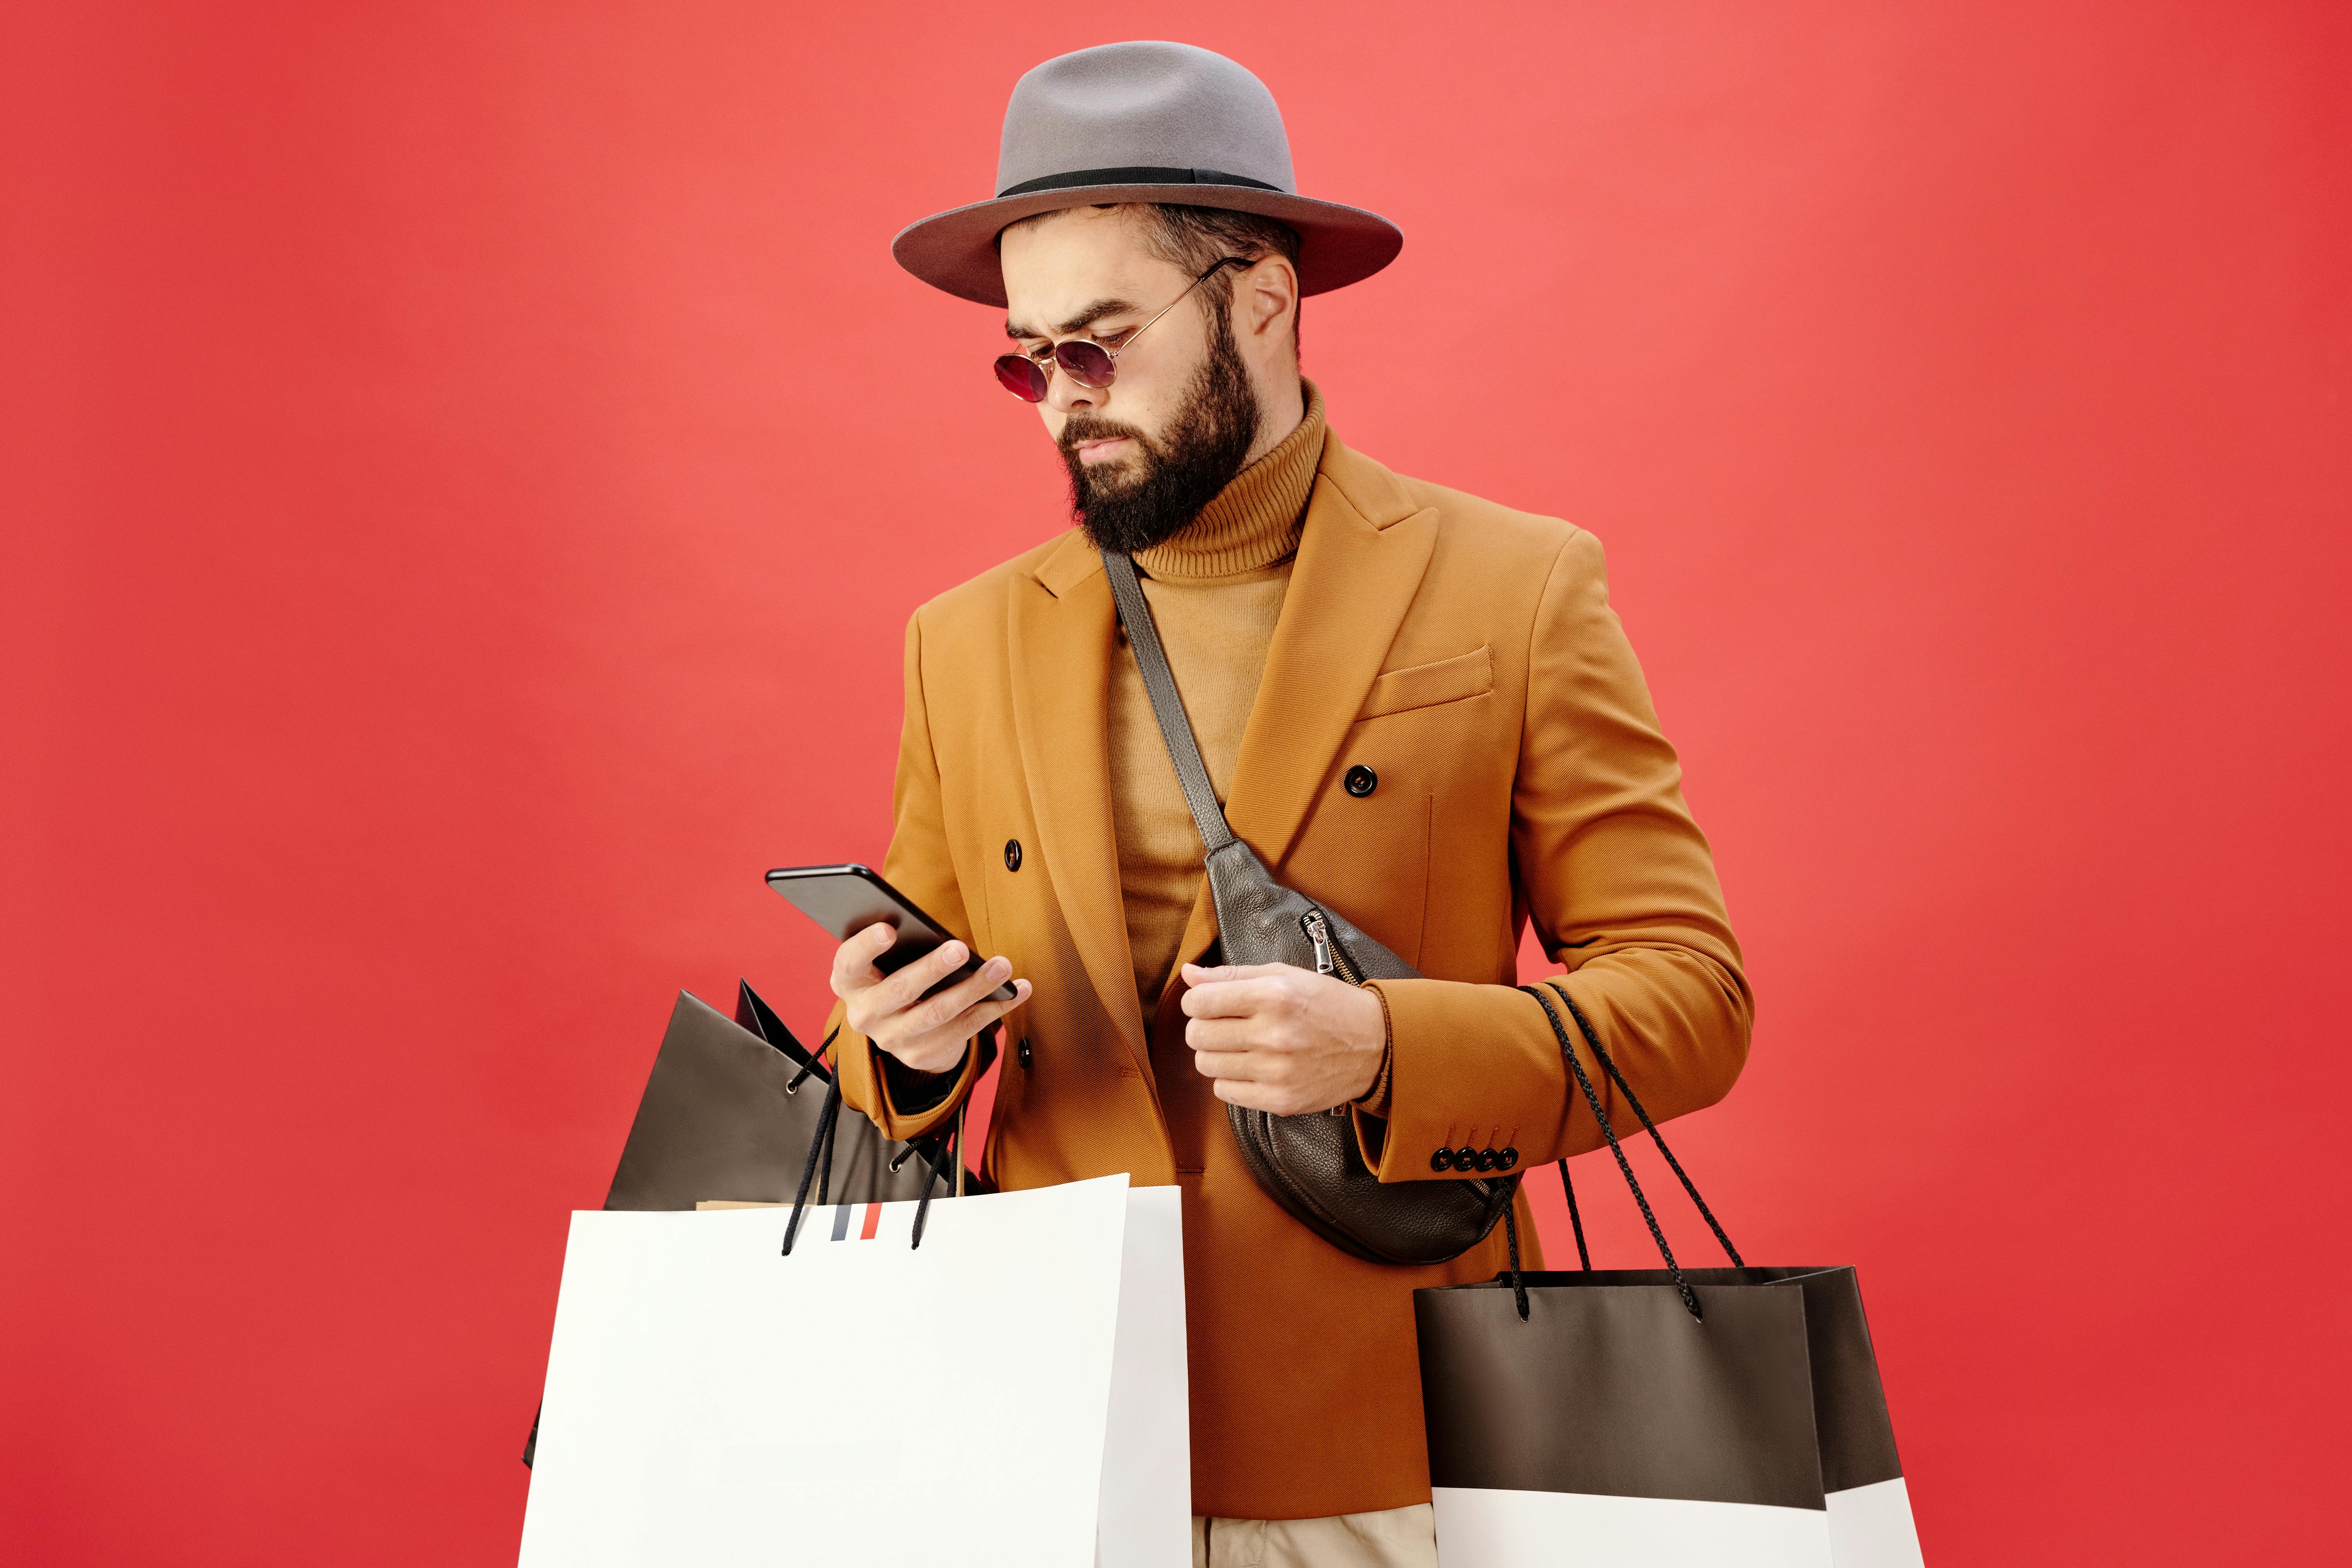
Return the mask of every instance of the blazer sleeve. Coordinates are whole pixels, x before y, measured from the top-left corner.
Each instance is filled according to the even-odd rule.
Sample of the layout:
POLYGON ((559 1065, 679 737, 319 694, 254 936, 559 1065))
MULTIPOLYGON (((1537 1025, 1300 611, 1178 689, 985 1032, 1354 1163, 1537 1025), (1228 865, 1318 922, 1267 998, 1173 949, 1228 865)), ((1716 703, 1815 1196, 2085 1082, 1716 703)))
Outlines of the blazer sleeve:
MULTIPOLYGON (((1681 797, 1679 759, 1661 731, 1639 665, 1609 601, 1600 542, 1576 530, 1554 559, 1531 630, 1525 713, 1512 801, 1511 842, 1517 895, 1547 953, 1568 971, 1562 983, 1653 1116, 1660 1121, 1712 1104, 1727 1093, 1746 1061, 1754 1005, 1706 841, 1681 797)), ((1595 1148, 1603 1141, 1538 1001, 1508 985, 1413 979, 1377 981, 1391 1021, 1390 1103, 1379 1168, 1381 1180, 1432 1179, 1431 1156, 1437 1148, 1517 1148, 1521 1167, 1595 1148)), ((1584 1047, 1572 1018, 1554 1003, 1621 1139, 1640 1123, 1584 1047)))
MULTIPOLYGON (((944 825, 940 778, 925 700, 921 612, 908 622, 906 640, 904 719, 893 788, 893 832, 882 871, 887 880, 958 938, 971 944, 973 932, 950 854, 944 825)), ((866 1114, 887 1137, 903 1141, 923 1136, 950 1118, 973 1088, 978 1053, 969 1048, 951 1079, 886 1069, 887 1054, 845 1023, 845 1004, 836 1001, 825 1026, 835 1037, 833 1059, 841 1077, 844 1101, 866 1114), (898 1100, 918 1083, 923 1105, 902 1108, 898 1100)))

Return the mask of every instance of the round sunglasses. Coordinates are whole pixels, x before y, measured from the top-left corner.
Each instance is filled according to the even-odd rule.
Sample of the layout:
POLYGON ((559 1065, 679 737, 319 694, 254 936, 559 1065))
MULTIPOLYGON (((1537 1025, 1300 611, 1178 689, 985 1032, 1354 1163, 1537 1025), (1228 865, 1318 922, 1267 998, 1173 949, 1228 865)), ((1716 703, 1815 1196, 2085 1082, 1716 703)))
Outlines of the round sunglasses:
POLYGON ((1034 357, 1018 353, 1004 353, 992 362, 996 377, 1008 392, 1031 403, 1042 402, 1049 392, 1051 367, 1057 365, 1080 385, 1092 389, 1108 388, 1115 379, 1117 357, 1143 332, 1222 268, 1229 265, 1252 266, 1250 258, 1227 256, 1203 271, 1168 306, 1129 333, 1118 350, 1108 349, 1090 339, 1071 339, 1059 342, 1034 357))

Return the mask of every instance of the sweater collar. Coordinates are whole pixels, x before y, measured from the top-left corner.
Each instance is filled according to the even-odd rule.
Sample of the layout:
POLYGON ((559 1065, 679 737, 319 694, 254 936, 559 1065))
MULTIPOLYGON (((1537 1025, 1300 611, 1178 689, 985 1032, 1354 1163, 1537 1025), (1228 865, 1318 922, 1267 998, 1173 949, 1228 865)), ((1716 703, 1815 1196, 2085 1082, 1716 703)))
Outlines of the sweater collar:
POLYGON ((1238 474, 1176 535, 1134 556, 1139 569, 1153 579, 1210 579, 1238 575, 1274 565, 1290 558, 1297 550, 1302 519, 1324 451, 1326 429, 1323 398, 1313 383, 1305 381, 1306 408, 1299 425, 1280 444, 1238 474))

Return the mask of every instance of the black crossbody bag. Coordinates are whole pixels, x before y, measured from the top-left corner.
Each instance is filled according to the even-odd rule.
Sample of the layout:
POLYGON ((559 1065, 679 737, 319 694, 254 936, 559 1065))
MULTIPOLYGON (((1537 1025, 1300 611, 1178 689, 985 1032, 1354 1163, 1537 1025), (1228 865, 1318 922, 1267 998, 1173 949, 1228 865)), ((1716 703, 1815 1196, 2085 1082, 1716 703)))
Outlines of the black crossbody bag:
MULTIPOLYGON (((1517 1175, 1381 1184, 1367 1164, 1347 1108, 1288 1117, 1228 1105, 1229 1121, 1244 1161, 1259 1185, 1287 1212, 1329 1243, 1358 1258, 1384 1264, 1428 1265, 1455 1258, 1484 1239, 1508 1212, 1517 1185, 1517 1175)), ((1336 912, 1278 883, 1253 850, 1230 831, 1199 751, 1131 559, 1106 551, 1102 555, 1119 616, 1205 851, 1205 861, 1223 961, 1234 964, 1284 963, 1332 974, 1357 985, 1370 978, 1418 978, 1416 971, 1336 912)))

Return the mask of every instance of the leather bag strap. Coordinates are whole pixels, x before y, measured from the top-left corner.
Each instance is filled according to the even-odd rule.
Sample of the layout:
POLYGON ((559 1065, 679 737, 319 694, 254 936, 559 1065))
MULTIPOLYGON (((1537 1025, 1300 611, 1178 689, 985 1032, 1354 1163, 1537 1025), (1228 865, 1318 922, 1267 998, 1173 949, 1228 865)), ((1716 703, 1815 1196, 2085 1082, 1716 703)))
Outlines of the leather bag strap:
POLYGON ((1120 622, 1128 638, 1173 765, 1207 852, 1212 854, 1234 841, 1205 768, 1131 557, 1105 550, 1101 553, 1120 622))

